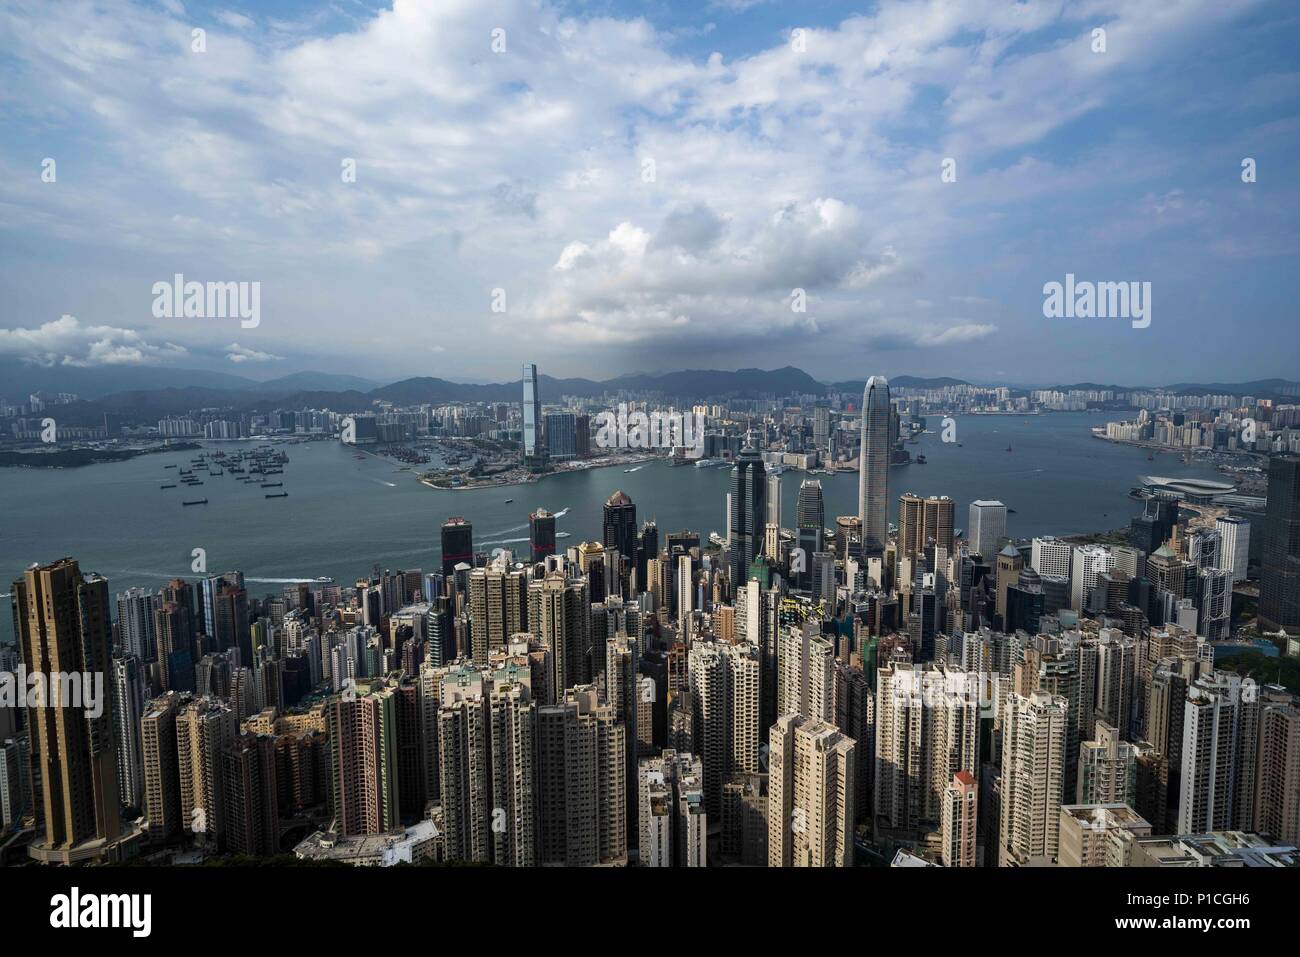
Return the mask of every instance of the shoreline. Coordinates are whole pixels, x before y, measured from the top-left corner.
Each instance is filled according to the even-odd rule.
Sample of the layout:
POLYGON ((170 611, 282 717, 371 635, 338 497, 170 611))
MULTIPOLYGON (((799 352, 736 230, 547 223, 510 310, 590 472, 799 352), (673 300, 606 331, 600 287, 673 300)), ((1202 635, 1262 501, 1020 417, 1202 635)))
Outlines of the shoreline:
POLYGON ((427 473, 417 475, 417 481, 427 487, 442 491, 460 491, 532 485, 536 484, 549 477, 578 472, 623 466, 638 466, 662 459, 662 456, 649 453, 615 460, 603 459, 586 460, 576 465, 540 473, 526 472, 517 475, 513 470, 499 477, 491 477, 473 484, 443 485, 429 478, 427 473))

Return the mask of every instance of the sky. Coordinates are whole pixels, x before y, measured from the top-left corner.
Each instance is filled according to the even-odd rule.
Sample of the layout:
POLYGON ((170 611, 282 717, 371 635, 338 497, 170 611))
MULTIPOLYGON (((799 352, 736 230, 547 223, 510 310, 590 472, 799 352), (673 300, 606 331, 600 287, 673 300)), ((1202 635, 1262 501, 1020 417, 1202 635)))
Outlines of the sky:
POLYGON ((1095 381, 1149 384, 1300 376, 1300 6, 1251 0, 1080 0, 1076 2, 815 2, 561 3, 484 0, 182 3, 178 0, 7 0, 0 8, 0 358, 55 366, 166 366, 220 370, 261 379, 309 369, 391 380, 419 374, 470 382, 514 379, 525 360, 553 375, 604 378, 628 372, 797 365, 823 381, 905 374, 1023 383, 1095 381), (1045 317, 1045 283, 1076 281, 1150 283, 1150 320, 1045 317), (259 319, 158 315, 154 283, 258 283, 259 319))

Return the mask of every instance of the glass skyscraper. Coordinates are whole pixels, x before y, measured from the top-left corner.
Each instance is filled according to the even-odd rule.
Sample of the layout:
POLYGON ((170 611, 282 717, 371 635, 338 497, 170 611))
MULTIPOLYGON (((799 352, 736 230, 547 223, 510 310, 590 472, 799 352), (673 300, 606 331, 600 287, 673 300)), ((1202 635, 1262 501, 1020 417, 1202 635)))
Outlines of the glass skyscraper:
POLYGON ((862 522, 863 554, 882 553, 887 542, 888 524, 888 472, 890 455, 891 409, 888 381, 882 376, 871 376, 865 385, 862 410, 859 461, 859 516, 862 522))

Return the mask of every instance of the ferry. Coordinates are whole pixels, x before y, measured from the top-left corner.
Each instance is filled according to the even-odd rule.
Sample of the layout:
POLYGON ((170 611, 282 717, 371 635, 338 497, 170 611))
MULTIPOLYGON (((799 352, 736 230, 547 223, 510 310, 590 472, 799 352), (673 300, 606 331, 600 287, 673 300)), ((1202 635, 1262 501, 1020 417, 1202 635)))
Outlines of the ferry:
POLYGON ((710 467, 716 464, 712 459, 700 459, 695 462, 695 469, 710 467))
POLYGON ((571 536, 571 533, 566 531, 560 531, 556 533, 556 538, 567 538, 571 536))
POLYGON ((260 488, 278 488, 282 487, 283 483, 281 482, 274 482, 270 483, 261 483, 260 488))
POLYGON ((509 504, 513 503, 514 499, 506 499, 504 503, 505 504, 509 504))
POLYGON ((266 499, 288 497, 288 493, 282 492, 280 493, 269 493, 265 495, 266 499))
POLYGON ((204 505, 208 504, 208 500, 206 498, 199 500, 187 501, 183 501, 183 506, 200 505, 204 505))

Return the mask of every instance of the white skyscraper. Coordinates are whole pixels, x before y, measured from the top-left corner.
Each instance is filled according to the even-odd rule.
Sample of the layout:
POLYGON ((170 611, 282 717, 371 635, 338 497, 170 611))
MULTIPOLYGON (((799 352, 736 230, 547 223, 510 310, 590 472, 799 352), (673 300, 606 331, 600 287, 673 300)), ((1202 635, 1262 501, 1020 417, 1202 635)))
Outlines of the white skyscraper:
POLYGON ((1006 536, 1007 508, 1002 502, 993 500, 978 500, 971 503, 968 514, 967 540, 971 549, 989 561, 997 554, 999 541, 1006 536))
POLYGON ((1222 567, 1230 571, 1234 583, 1246 579, 1249 553, 1250 533, 1250 524, 1248 520, 1235 517, 1222 517, 1216 520, 1216 527, 1221 539, 1221 557, 1222 567))
POLYGON ((1000 866, 1014 866, 1053 862, 1058 856, 1060 816, 1063 794, 1067 717, 1070 705, 1066 698, 1036 690, 1028 698, 1014 693, 1006 698, 1003 721, 1003 758, 1000 788, 1000 866))
POLYGON ((1050 575, 1068 579, 1070 577, 1073 546, 1070 543, 1050 537, 1033 538, 1031 556, 1031 567, 1041 575, 1050 575))
POLYGON ((863 555, 883 552, 888 536, 888 471, 891 452, 891 408, 888 381, 882 376, 871 376, 865 384, 860 431, 861 439, 859 457, 859 517, 862 523, 863 555))
POLYGON ((664 750, 660 756, 639 761, 638 788, 639 812, 639 862, 642 867, 704 867, 707 863, 707 817, 704 800, 702 761, 690 754, 664 750))
POLYGON ((1111 571, 1114 566, 1114 557, 1107 547, 1099 545, 1083 545, 1074 548, 1069 576, 1071 583, 1071 608, 1076 611, 1083 611, 1090 590, 1097 585, 1099 575, 1111 571))

